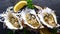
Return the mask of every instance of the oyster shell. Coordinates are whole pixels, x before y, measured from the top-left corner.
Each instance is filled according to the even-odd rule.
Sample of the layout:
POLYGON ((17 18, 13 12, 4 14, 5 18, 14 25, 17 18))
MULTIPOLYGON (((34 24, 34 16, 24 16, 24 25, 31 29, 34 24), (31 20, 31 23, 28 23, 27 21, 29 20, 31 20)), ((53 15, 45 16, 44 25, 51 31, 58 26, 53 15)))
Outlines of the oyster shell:
POLYGON ((24 24, 25 24, 34 29, 37 29, 38 27, 43 28, 43 27, 38 18, 36 15, 35 10, 34 12, 34 8, 33 10, 31 9, 26 8, 26 9, 21 12, 22 17, 24 20, 24 24))
POLYGON ((58 23, 57 22, 56 16, 54 12, 54 11, 47 7, 41 10, 43 11, 39 14, 38 15, 42 23, 48 27, 52 28, 57 26, 58 23))
POLYGON ((9 12, 5 18, 5 21, 4 21, 9 29, 22 29, 23 28, 20 22, 18 17, 13 14, 9 12))
POLYGON ((6 14, 1 14, 0 16, 4 17, 5 18, 4 22, 9 29, 23 29, 22 22, 21 23, 22 19, 23 18, 19 17, 16 16, 21 14, 17 14, 13 13, 10 9, 13 7, 9 7, 5 13, 6 14))

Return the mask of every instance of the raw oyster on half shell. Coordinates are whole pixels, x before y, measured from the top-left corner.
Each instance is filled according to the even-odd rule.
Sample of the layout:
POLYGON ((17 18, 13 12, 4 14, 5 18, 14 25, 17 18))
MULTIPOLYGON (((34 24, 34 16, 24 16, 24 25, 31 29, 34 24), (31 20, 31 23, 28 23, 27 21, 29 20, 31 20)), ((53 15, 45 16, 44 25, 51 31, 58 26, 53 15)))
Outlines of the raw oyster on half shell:
POLYGON ((39 16, 42 23, 48 27, 52 28, 58 26, 57 23, 58 25, 57 21, 56 16, 54 12, 54 11, 47 7, 43 9, 42 9, 41 13, 37 15, 39 16))
POLYGON ((22 22, 21 23, 22 18, 20 16, 20 18, 16 16, 21 14, 16 14, 11 11, 10 10, 11 7, 9 7, 8 9, 7 7, 7 11, 3 14, 0 14, 0 16, 4 17, 5 18, 4 23, 6 24, 7 28, 12 29, 23 29, 22 22))
POLYGON ((31 27, 31 28, 35 29, 39 28, 37 27, 43 28, 43 27, 38 18, 36 15, 36 13, 34 9, 33 10, 31 9, 27 9, 27 8, 21 12, 22 18, 24 19, 24 23, 31 27))

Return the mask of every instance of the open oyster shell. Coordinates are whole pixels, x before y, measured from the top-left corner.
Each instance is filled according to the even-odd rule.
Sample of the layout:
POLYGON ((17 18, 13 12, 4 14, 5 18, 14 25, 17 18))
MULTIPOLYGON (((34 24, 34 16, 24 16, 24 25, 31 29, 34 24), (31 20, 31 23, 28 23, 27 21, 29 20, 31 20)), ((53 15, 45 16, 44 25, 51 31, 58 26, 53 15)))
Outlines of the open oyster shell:
POLYGON ((16 14, 11 12, 13 11, 9 11, 11 10, 9 9, 13 7, 9 7, 6 12, 5 14, 1 14, 0 16, 4 17, 5 18, 4 22, 6 26, 10 29, 23 29, 22 22, 21 23, 22 19, 23 18, 19 17, 16 16, 21 14, 16 14))
POLYGON ((34 29, 37 29, 38 27, 43 28, 42 24, 41 23, 36 15, 35 11, 33 10, 35 9, 29 9, 27 8, 21 12, 22 17, 24 21, 24 25, 25 24, 34 29))
POLYGON ((59 26, 57 22, 57 19, 55 14, 54 11, 47 7, 43 9, 42 9, 41 13, 38 14, 39 17, 42 23, 48 27, 53 28, 59 26))
POLYGON ((6 17, 5 16, 5 21, 4 21, 9 29, 22 29, 23 28, 21 24, 21 21, 19 21, 19 18, 13 14, 8 13, 6 17))

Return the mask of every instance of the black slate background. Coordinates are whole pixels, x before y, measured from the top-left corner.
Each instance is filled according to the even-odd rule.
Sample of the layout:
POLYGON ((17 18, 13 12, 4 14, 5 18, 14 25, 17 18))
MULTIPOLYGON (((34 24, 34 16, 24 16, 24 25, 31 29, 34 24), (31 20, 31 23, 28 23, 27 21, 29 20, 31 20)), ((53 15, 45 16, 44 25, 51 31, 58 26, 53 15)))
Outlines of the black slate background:
MULTIPOLYGON (((58 18, 58 23, 60 23, 59 21, 60 19, 59 17, 60 17, 60 4, 60 0, 33 0, 33 4, 35 4, 41 6, 45 6, 50 8, 54 10, 55 10, 56 15, 59 16, 58 18)), ((13 6, 19 1, 21 0, 0 0, 0 13, 5 12, 3 11, 7 11, 6 10, 9 6, 13 6)), ((0 34, 5 34, 10 30, 3 29, 3 23, 0 22, 0 34)))

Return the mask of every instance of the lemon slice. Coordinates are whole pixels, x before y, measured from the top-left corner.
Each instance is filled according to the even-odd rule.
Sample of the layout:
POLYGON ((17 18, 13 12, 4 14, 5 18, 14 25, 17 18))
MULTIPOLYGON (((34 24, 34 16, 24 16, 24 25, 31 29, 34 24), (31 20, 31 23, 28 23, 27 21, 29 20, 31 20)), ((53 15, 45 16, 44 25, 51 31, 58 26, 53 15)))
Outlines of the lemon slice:
POLYGON ((26 5, 27 5, 27 1, 19 1, 14 7, 13 9, 15 11, 13 12, 17 12, 26 5))

